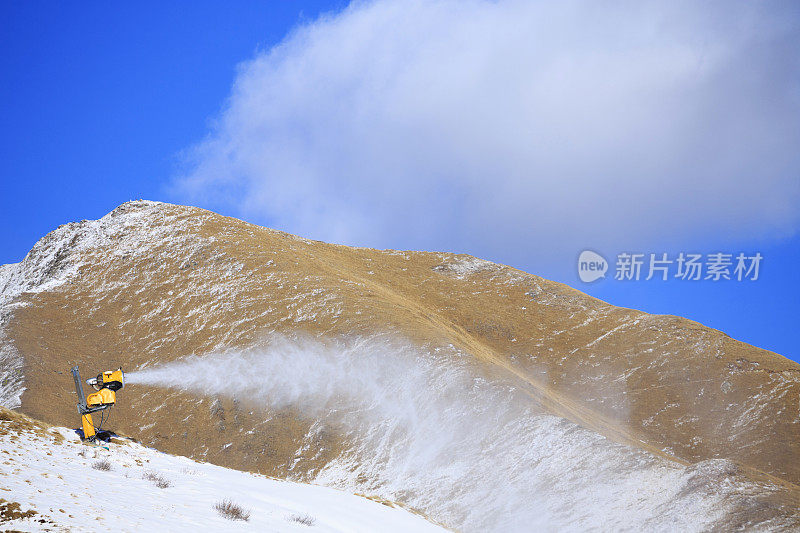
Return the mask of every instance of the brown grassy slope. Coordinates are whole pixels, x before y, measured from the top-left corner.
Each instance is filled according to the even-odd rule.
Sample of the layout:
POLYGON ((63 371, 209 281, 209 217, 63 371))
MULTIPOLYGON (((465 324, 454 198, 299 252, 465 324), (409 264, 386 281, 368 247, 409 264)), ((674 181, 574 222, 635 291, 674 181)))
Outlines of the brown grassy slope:
POLYGON ((59 433, 52 430, 52 426, 43 422, 31 418, 21 413, 0 406, 0 435, 10 435, 12 441, 18 440, 18 437, 26 433, 32 433, 38 436, 52 439, 53 444, 59 444, 64 441, 64 437, 59 433))
MULTIPOLYGON (((690 462, 717 457, 729 458, 790 482, 800 483, 800 365, 685 319, 616 308, 563 285, 509 268, 452 254, 382 251, 338 246, 302 239, 191 207, 129 203, 114 211, 110 219, 141 211, 138 223, 109 231, 105 238, 80 252, 62 254, 53 269, 78 264, 80 273, 67 284, 48 292, 23 294, 6 332, 25 359, 24 412, 58 425, 76 425, 74 393, 68 368, 77 363, 87 373, 121 365, 130 368, 224 347, 249 345, 268 332, 303 332, 332 335, 395 332, 419 343, 452 343, 514 379, 550 410, 617 440, 690 462)), ((225 465, 281 475, 310 424, 294 412, 275 413, 272 419, 230 400, 196 398, 184 393, 132 387, 123 390, 112 426, 167 451, 205 458, 225 465), (160 410, 165 394, 170 400, 169 409, 160 410), (159 419, 149 426, 156 408, 159 419)), ((338 435, 320 435, 321 456, 306 459, 309 470, 336 452, 338 435)))

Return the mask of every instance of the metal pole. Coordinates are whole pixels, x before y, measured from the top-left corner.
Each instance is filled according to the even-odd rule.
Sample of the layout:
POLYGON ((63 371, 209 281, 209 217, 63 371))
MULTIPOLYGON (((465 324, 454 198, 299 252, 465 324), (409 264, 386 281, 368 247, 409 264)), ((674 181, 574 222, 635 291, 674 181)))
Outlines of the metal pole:
POLYGON ((74 380, 77 394, 79 399, 78 408, 79 412, 82 414, 88 410, 88 406, 86 404, 84 393, 82 387, 82 383, 77 364, 71 370, 74 380))

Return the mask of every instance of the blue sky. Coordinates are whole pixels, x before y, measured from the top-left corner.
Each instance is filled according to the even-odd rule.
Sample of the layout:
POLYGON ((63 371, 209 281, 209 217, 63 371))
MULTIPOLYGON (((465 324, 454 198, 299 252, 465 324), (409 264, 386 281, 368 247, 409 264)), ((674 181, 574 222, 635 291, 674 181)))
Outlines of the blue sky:
POLYGON ((466 252, 567 283, 616 305, 688 317, 750 343, 800 360, 798 317, 800 134, 799 8, 780 4, 612 4, 600 11, 590 3, 480 2, 384 0, 347 7, 347 2, 233 2, 223 8, 212 2, 139 3, 136 7, 8 2, 0 6, 2 125, 0 150, 0 263, 18 262, 41 236, 66 221, 98 218, 126 200, 142 198, 193 204, 302 235, 350 244, 466 252), (576 259, 583 248, 601 252, 612 264, 619 251, 760 253, 764 256, 759 281, 614 281, 612 271, 606 279, 585 285, 577 278, 576 259))

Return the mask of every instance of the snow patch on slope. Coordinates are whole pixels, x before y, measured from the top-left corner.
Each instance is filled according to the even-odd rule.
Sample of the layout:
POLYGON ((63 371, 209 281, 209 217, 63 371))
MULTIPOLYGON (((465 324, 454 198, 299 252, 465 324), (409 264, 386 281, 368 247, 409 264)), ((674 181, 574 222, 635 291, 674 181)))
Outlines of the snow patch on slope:
POLYGON ((433 270, 440 273, 450 275, 460 279, 464 279, 476 273, 501 270, 501 266, 489 261, 470 256, 461 256, 453 257, 448 255, 440 254, 440 258, 445 262, 434 267, 433 270))
POLYGON ((3 318, 0 314, 0 406, 6 407, 11 409, 18 408, 21 404, 21 396, 25 389, 22 382, 23 370, 23 359, 11 342, 6 339, 2 327, 3 318))

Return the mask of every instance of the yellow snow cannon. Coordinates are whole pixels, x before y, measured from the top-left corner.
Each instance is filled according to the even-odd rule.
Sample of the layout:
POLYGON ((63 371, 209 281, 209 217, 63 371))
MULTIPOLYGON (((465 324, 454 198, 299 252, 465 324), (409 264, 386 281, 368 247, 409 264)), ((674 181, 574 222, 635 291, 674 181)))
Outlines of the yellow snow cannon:
POLYGON ((101 430, 102 425, 107 418, 107 412, 101 413, 100 422, 96 427, 91 415, 96 412, 105 410, 116 403, 116 392, 124 387, 124 373, 121 368, 114 371, 105 371, 85 382, 97 391, 84 397, 83 389, 78 367, 76 366, 71 369, 79 401, 77 407, 81 418, 83 434, 83 438, 93 441, 101 430))

